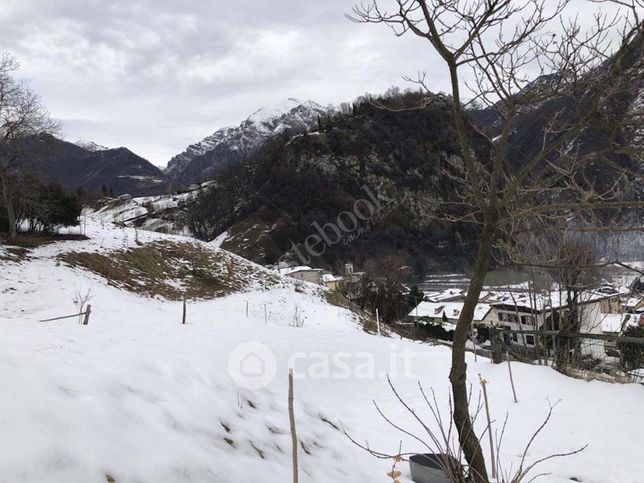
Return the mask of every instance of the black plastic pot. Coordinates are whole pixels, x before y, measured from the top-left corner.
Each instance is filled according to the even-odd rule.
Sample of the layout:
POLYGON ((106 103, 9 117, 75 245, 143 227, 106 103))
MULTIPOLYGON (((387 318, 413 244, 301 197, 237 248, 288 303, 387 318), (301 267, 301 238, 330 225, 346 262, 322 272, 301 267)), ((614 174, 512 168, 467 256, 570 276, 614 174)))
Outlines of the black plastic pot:
POLYGON ((410 457, 409 461, 412 480, 416 483, 450 483, 454 481, 444 469, 451 468, 454 475, 461 471, 461 466, 460 462, 450 455, 444 454, 417 454, 410 457))

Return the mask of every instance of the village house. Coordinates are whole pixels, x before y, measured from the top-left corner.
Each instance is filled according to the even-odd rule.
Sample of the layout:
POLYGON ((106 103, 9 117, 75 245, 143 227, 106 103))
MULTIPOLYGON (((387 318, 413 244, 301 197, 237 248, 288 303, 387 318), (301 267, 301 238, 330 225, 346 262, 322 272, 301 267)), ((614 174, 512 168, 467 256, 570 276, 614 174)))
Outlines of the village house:
MULTIPOLYGON (((521 333, 538 330, 559 330, 561 318, 567 315, 570 309, 564 292, 555 291, 551 292, 533 293, 527 290, 517 289, 501 291, 486 291, 481 293, 480 301, 476 307, 473 322, 474 333, 479 341, 487 340, 490 327, 500 327, 512 332, 504 334, 504 343, 522 346, 529 349, 536 346, 535 335, 521 333)), ((608 286, 579 294, 577 310, 581 333, 602 334, 606 315, 619 312, 621 305, 620 292, 608 286)), ((429 294, 429 298, 442 300, 429 302, 424 300, 408 314, 421 324, 441 325, 447 330, 453 330, 462 310, 464 294, 457 290, 450 290, 449 293, 429 294)), ((591 349, 594 357, 602 358, 605 352, 597 350, 597 345, 591 349)))
MULTIPOLYGON (((644 327, 644 313, 640 314, 622 313, 608 313, 603 316, 601 329, 603 334, 617 336, 622 335, 627 328, 637 326, 644 327)), ((617 345, 616 341, 608 341, 607 339, 604 343, 604 347, 607 354, 616 355, 617 345)))
POLYGON ((644 295, 640 294, 633 294, 630 296, 625 298, 623 304, 623 308, 624 312, 633 313, 644 313, 644 295))
POLYGON ((366 274, 363 272, 355 271, 353 263, 346 263, 344 266, 344 270, 342 286, 345 296, 350 300, 356 300, 360 295, 360 290, 362 281, 366 274))
POLYGON ((430 292, 426 293, 423 299, 427 302, 461 302, 465 300, 465 291, 455 288, 452 288, 441 291, 443 292, 430 292))
POLYGON ((324 286, 332 290, 338 290, 343 282, 345 278, 333 274, 325 270, 306 266, 299 266, 295 267, 283 268, 279 269, 280 274, 288 276, 297 280, 324 286))
MULTIPOLYGON (((509 291, 496 293, 488 299, 497 312, 498 321, 496 325, 515 332, 504 335, 505 342, 530 348, 535 348, 535 334, 522 334, 521 331, 548 330, 559 330, 561 326, 560 321, 569 314, 571 308, 568 303, 566 293, 561 291, 555 291, 542 293, 518 292, 509 291)), ((579 318, 580 333, 597 334, 602 334, 602 324, 605 314, 620 311, 620 292, 611 288, 603 287, 595 290, 590 290, 579 294, 576 310, 579 318)), ((599 346, 595 345, 586 350, 593 352, 592 356, 602 358, 605 353, 599 351, 599 346)))
MULTIPOLYGON (((423 301, 409 313, 409 316, 415 319, 415 322, 421 325, 437 325, 441 326, 447 331, 453 331, 462 311, 463 306, 463 302, 429 302, 423 301)), ((475 308, 473 326, 484 325, 493 325, 495 320, 495 313, 492 307, 488 304, 479 303, 475 308)))
POLYGON ((339 290, 342 286, 344 279, 343 277, 329 273, 324 273, 322 276, 322 281, 325 286, 331 290, 339 290))
POLYGON ((295 267, 291 267, 278 270, 281 274, 292 278, 306 282, 315 284, 322 285, 322 280, 323 270, 318 268, 313 268, 306 266, 299 266, 295 267))

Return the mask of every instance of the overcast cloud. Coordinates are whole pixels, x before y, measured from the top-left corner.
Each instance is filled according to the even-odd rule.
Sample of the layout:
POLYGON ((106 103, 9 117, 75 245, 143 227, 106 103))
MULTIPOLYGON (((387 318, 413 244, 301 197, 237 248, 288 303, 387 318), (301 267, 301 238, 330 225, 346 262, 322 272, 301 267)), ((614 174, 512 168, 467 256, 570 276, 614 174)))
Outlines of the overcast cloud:
POLYGON ((292 97, 310 99, 323 104, 348 101, 365 92, 382 92, 392 85, 405 86, 400 76, 426 70, 433 91, 447 89, 445 70, 422 40, 414 37, 395 38, 385 26, 354 25, 344 17, 354 2, 346 0, 2 0, 0 11, 0 48, 15 55, 21 63, 20 77, 31 84, 55 116, 64 122, 64 137, 69 140, 91 140, 110 147, 125 146, 158 165, 165 165, 170 157, 221 127, 238 123, 261 106, 292 97))

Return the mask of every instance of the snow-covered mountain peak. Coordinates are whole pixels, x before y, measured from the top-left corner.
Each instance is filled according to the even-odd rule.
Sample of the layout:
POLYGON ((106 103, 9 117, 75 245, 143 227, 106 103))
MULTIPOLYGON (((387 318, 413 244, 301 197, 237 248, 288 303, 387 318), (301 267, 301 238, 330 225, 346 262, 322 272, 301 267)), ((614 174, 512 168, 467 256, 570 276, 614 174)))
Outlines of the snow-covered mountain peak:
MULTIPOLYGON (((256 123, 260 123, 272 120, 290 112, 292 110, 307 103, 295 98, 287 98, 289 99, 267 105, 262 107, 249 116, 247 120, 256 123)), ((311 101, 306 102, 310 103, 311 101)))
POLYGON ((255 129, 266 132, 269 136, 278 134, 288 129, 307 129, 316 123, 319 116, 328 111, 324 107, 312 101, 304 101, 294 98, 290 98, 283 101, 265 106, 256 111, 241 124, 241 127, 251 131, 255 129))
POLYGON ((254 112, 238 126, 221 128, 197 143, 191 145, 182 153, 174 157, 169 161, 166 173, 170 178, 184 184, 210 180, 216 168, 228 163, 240 161, 251 151, 269 139, 286 131, 298 132, 311 129, 317 122, 319 117, 329 113, 332 109, 318 104, 312 101, 302 101, 293 97, 274 104, 267 105, 254 112))
POLYGON ((106 151, 110 149, 110 148, 104 146, 96 143, 92 141, 79 140, 74 143, 75 144, 85 150, 93 152, 102 151, 106 151))

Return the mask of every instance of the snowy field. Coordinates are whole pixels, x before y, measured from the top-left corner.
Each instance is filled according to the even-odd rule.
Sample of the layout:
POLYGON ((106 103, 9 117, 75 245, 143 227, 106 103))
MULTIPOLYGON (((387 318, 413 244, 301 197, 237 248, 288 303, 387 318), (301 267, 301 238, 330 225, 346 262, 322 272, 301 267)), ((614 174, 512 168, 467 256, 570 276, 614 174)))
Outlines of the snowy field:
MULTIPOLYGON (((396 453, 402 440, 402 452, 428 452, 420 443, 388 426, 373 407, 373 399, 392 420, 420 436, 422 432, 389 391, 384 375, 389 372, 405 400, 431 423, 427 407, 418 390, 417 379, 428 389, 433 387, 446 415, 450 349, 364 333, 353 313, 326 303, 314 287, 300 288, 286 279, 269 291, 257 286, 223 298, 188 304, 188 324, 181 325, 181 303, 139 296, 109 285, 98 275, 63 264, 55 256, 70 250, 101 251, 134 245, 134 234, 90 219, 87 226, 88 241, 61 242, 34 249, 24 261, 7 261, 7 251, 0 247, 0 387, 0 482, 71 483, 290 482, 290 439, 287 409, 287 372, 289 363, 295 366, 296 421, 300 443, 301 482, 386 482, 392 462, 376 459, 350 442, 339 427, 378 451, 396 453), (229 357, 251 340, 265 345, 275 359, 274 378, 258 390, 238 386, 231 376, 229 357), (37 320, 74 313, 73 293, 93 289, 91 324, 82 326, 74 319, 46 323, 37 320)), ((581 454, 544 463, 533 473, 551 473, 536 481, 602 483, 644 482, 644 459, 642 455, 644 387, 568 379, 549 368, 518 364, 512 365, 520 403, 513 403, 506 365, 495 366, 485 359, 469 360, 469 380, 477 382, 480 373, 487 381, 495 430, 509 416, 501 457, 505 469, 516 468, 528 440, 546 416, 550 404, 557 403, 551 422, 532 446, 527 461, 589 445, 581 454)), ((139 242, 180 238, 140 231, 139 242)), ((402 481, 410 482, 407 463, 402 463, 402 481)), ((473 387, 474 399, 478 398, 479 384, 473 387)))

